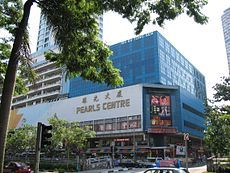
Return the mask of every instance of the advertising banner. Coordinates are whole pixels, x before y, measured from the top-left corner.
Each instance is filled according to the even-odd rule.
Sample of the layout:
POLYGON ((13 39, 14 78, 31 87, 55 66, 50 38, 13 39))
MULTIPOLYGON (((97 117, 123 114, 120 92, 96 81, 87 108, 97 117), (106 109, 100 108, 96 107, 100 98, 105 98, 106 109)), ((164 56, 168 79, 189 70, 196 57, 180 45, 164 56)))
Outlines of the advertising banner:
POLYGON ((171 103, 170 96, 166 95, 152 95, 150 101, 150 111, 151 125, 154 126, 170 126, 172 125, 171 116, 171 103))

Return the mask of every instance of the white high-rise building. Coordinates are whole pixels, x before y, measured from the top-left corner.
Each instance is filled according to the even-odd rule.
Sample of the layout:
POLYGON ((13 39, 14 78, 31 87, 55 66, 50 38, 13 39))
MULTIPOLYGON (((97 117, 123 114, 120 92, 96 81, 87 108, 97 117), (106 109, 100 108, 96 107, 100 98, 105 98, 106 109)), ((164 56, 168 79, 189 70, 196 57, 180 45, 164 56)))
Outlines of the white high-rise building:
MULTIPOLYGON (((29 88, 29 92, 25 95, 21 95, 13 97, 12 109, 15 109, 33 105, 46 102, 51 102, 68 97, 69 87, 69 80, 65 80, 65 72, 63 68, 56 67, 54 63, 46 61, 44 54, 44 52, 50 49, 55 52, 59 51, 57 47, 54 43, 54 38, 52 33, 52 29, 47 25, 46 20, 41 13, 40 19, 38 35, 36 52, 31 55, 34 63, 33 67, 39 77, 38 81, 34 84, 28 82, 27 87, 29 88)), ((99 36, 100 40, 103 40, 103 16, 97 17, 99 29, 99 36)))
MULTIPOLYGON (((40 18, 39 28, 38 35, 37 43, 37 47, 36 51, 45 51, 54 47, 54 38, 52 32, 52 28, 50 28, 47 24, 47 23, 46 19, 44 15, 41 15, 40 18)), ((99 31, 99 36, 98 36, 100 40, 103 40, 103 16, 97 16, 96 18, 98 23, 99 31)))
POLYGON ((224 33, 225 44, 227 55, 228 62, 229 76, 230 74, 230 8, 229 8, 225 10, 224 13, 221 18, 222 20, 223 31, 224 33))

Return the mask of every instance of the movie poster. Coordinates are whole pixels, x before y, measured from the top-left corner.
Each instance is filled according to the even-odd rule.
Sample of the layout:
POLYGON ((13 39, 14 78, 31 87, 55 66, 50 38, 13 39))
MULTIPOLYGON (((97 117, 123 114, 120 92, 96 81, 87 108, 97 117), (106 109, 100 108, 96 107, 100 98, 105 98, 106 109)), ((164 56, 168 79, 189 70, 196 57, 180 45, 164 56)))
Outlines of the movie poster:
POLYGON ((154 126, 170 126, 172 125, 171 120, 171 109, 170 96, 160 95, 152 95, 150 100, 150 104, 151 106, 150 111, 151 125, 154 126))

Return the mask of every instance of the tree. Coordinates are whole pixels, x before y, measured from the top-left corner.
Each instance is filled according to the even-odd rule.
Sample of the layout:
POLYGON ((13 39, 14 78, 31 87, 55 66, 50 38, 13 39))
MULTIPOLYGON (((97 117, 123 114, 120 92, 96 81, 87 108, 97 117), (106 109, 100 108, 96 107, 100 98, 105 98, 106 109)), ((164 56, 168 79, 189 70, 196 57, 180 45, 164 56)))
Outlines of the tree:
POLYGON ((206 5, 208 0, 201 0, 197 1, 193 0, 158 0, 154 1, 140 0, 77 0, 26 0, 21 16, 22 9, 17 13, 16 9, 21 9, 20 1, 21 0, 3 0, 0 4, 0 27, 7 29, 10 25, 5 22, 7 18, 9 24, 16 26, 13 30, 15 38, 12 50, 9 59, 3 86, 1 102, 0 117, 0 173, 3 173, 3 168, 5 148, 5 142, 10 109, 17 71, 19 61, 24 57, 29 58, 29 50, 27 26, 32 4, 37 3, 43 13, 47 18, 48 22, 53 29, 55 34, 56 44, 59 46, 60 52, 56 54, 51 52, 47 55, 47 59, 54 62, 60 66, 65 66, 67 70, 67 74, 71 76, 80 76, 84 79, 90 80, 96 82, 106 83, 112 86, 122 85, 123 81, 119 74, 119 70, 113 67, 112 62, 107 58, 112 54, 108 47, 97 39, 98 29, 94 16, 99 15, 107 11, 112 10, 120 14, 131 22, 137 22, 136 33, 139 34, 145 25, 151 22, 156 23, 162 26, 165 20, 170 20, 174 19, 179 15, 185 12, 188 16, 193 17, 196 22, 203 24, 207 22, 207 17, 201 13, 201 8, 206 5), (150 17, 155 15, 155 19, 150 17), (5 9, 13 9, 9 11, 5 9))
POLYGON ((35 141, 36 135, 36 128, 33 126, 26 124, 21 127, 13 130, 13 129, 8 132, 7 143, 6 148, 6 152, 11 154, 15 156, 17 152, 18 153, 21 153, 27 151, 34 151, 35 149, 35 145, 36 139, 35 141))
MULTIPOLYGON (((205 134, 205 143, 207 147, 208 150, 217 157, 219 156, 217 155, 224 156, 230 156, 230 106, 219 106, 215 105, 213 106, 209 106, 207 110, 207 128, 205 134)), ((222 78, 222 83, 218 84, 217 84, 213 87, 215 91, 214 98, 214 104, 218 103, 221 101, 230 101, 229 92, 230 94, 230 79, 229 77, 227 78, 222 78)))
MULTIPOLYGON (((69 161, 70 153, 78 153, 79 155, 79 151, 85 148, 87 143, 87 139, 94 137, 96 133, 93 131, 88 127, 80 127, 78 122, 69 122, 65 120, 60 119, 57 117, 53 117, 49 119, 50 126, 51 124, 53 128, 52 131, 52 140, 50 150, 55 152, 56 151, 60 151, 60 149, 65 148, 66 154, 69 161)), ((67 169, 68 167, 68 161, 67 163, 67 169)))
POLYGON ((216 92, 214 95, 215 102, 216 101, 229 101, 230 99, 230 77, 222 77, 222 83, 218 84, 218 83, 213 87, 216 92))
MULTIPOLYGON (((14 39, 16 27, 17 29, 18 20, 21 18, 22 14, 22 3, 19 1, 12 1, 13 5, 9 6, 5 4, 1 4, 0 7, 0 11, 4 13, 0 15, 0 27, 1 29, 4 25, 5 26, 4 30, 8 31, 8 37, 1 37, 0 40, 0 93, 2 93, 3 85, 7 68, 8 63, 11 52, 12 46, 11 46, 14 39)), ((30 66, 30 59, 27 59, 23 57, 21 57, 21 64, 17 72, 16 84, 14 92, 14 95, 23 94, 21 93, 25 93, 29 90, 25 87, 25 80, 23 79, 27 78, 31 81, 35 78, 35 74, 30 66)))
MULTIPOLYGON (((14 93, 14 95, 24 94, 24 93, 28 92, 28 89, 25 84, 26 82, 25 77, 26 79, 27 77, 28 81, 33 82, 35 81, 36 75, 32 68, 29 66, 25 64, 21 64, 19 67, 19 69, 17 71, 16 79, 16 83, 14 93)), ((11 40, 7 40, 0 38, 0 93, 2 93, 3 85, 3 84, 5 77, 8 61, 10 55, 11 47, 11 43, 10 45, 11 40)))

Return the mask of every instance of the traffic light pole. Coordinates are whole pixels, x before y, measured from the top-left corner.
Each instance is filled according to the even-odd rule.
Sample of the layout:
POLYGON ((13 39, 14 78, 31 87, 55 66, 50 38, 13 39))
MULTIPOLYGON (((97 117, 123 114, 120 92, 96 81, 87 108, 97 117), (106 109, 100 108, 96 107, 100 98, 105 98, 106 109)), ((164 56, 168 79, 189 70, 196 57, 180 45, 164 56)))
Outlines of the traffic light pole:
POLYGON ((188 133, 184 133, 185 149, 185 153, 186 163, 186 169, 188 172, 188 146, 189 134, 188 133))
POLYGON ((35 173, 39 173, 39 168, 40 158, 41 144, 42 130, 42 123, 38 122, 37 128, 37 132, 36 145, 36 153, 35 168, 35 173))
POLYGON ((186 169, 188 172, 188 140, 185 140, 185 153, 186 157, 185 155, 186 159, 186 169))

